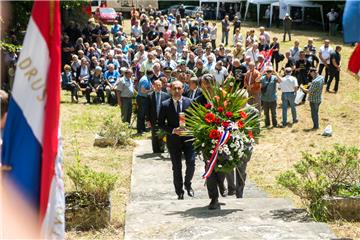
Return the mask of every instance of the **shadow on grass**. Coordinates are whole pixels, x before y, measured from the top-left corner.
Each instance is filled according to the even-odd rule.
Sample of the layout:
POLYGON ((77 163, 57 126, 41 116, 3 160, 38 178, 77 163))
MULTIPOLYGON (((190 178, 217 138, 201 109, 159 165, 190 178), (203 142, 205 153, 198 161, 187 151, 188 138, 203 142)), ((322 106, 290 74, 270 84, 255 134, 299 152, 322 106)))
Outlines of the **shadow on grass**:
POLYGON ((187 210, 183 211, 176 211, 166 214, 167 215, 180 215, 183 217, 188 217, 203 218, 222 217, 223 217, 236 212, 243 211, 242 209, 227 209, 223 210, 219 209, 215 210, 209 210, 207 205, 203 207, 201 207, 191 208, 187 210))

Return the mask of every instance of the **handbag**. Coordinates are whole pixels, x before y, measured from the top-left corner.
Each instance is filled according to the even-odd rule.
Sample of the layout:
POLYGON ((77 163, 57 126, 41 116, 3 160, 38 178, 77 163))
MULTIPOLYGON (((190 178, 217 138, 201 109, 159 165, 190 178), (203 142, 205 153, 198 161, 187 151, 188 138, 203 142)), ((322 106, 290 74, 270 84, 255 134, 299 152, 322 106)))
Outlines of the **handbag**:
POLYGON ((305 94, 301 89, 297 89, 299 90, 296 92, 295 102, 294 100, 295 104, 300 104, 302 101, 305 95, 305 94))

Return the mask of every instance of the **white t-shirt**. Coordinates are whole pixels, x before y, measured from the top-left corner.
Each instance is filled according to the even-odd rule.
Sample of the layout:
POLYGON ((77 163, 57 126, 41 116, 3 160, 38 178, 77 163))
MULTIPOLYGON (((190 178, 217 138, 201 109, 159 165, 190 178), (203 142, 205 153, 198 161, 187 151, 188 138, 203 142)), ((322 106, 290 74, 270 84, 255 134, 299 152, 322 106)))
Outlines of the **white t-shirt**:
POLYGON ((298 82, 296 78, 290 75, 286 75, 286 76, 282 78, 282 80, 279 85, 280 88, 283 93, 290 92, 295 92, 295 88, 298 87, 298 82))
POLYGON ((327 16, 329 20, 329 22, 334 22, 338 16, 338 13, 334 12, 330 12, 326 14, 328 15, 327 16))
POLYGON ((237 42, 243 43, 243 37, 241 33, 237 36, 238 35, 234 34, 233 39, 233 45, 235 46, 237 42))
POLYGON ((258 61, 259 50, 257 48, 256 51, 253 51, 253 48, 249 48, 246 52, 245 56, 246 54, 246 56, 250 56, 251 60, 251 61, 256 62, 258 61))
MULTIPOLYGON (((322 47, 321 45, 319 52, 323 59, 325 59, 327 64, 330 64, 330 55, 333 50, 330 46, 327 48, 325 48, 324 44, 322 47)), ((319 58, 320 63, 324 64, 322 60, 319 58)))
POLYGON ((217 26, 212 26, 210 32, 210 36, 211 40, 216 40, 217 34, 217 26))
POLYGON ((215 70, 215 68, 211 69, 210 73, 213 75, 214 75, 216 81, 218 85, 222 85, 224 81, 228 74, 228 72, 226 68, 224 67, 223 66, 219 72, 216 68, 215 70))

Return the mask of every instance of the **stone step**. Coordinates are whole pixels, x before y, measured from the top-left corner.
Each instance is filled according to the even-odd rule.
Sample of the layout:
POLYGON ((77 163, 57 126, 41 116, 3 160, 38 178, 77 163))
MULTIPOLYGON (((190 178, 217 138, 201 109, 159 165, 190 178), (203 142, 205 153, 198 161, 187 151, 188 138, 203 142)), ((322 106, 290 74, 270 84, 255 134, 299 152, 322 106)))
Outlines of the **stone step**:
POLYGON ((132 201, 127 207, 126 217, 125 236, 125 240, 142 239, 228 239, 297 239, 311 240, 312 239, 330 239, 335 237, 325 224, 306 221, 301 217, 289 217, 293 212, 291 204, 288 200, 275 198, 254 198, 232 199, 221 199, 221 210, 208 210, 207 205, 210 201, 203 199, 188 199, 182 200, 138 201, 132 201))
MULTIPOLYGON (((158 154, 152 154, 151 141, 145 140, 147 141, 138 141, 138 146, 134 151, 131 186, 131 199, 135 201, 140 200, 153 200, 176 199, 176 195, 174 190, 172 172, 172 166, 169 155, 168 153, 158 154)), ((193 180, 192 186, 195 192, 195 198, 200 199, 208 199, 208 197, 205 182, 201 177, 204 171, 204 162, 196 158, 196 168, 193 180)), ((244 197, 249 197, 253 198, 258 197, 266 197, 266 193, 261 191, 254 185, 250 183, 247 183, 244 193, 244 197)), ((185 170, 185 161, 183 161, 183 173, 185 170)))

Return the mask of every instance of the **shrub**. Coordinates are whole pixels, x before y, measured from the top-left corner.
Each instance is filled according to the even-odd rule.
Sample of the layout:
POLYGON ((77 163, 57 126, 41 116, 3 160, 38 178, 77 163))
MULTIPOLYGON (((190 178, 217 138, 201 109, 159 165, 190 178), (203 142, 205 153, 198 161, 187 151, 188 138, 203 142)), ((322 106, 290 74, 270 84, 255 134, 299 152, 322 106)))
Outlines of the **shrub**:
POLYGON ((133 145, 134 143, 132 139, 131 138, 131 130, 126 123, 123 123, 119 117, 108 116, 101 127, 99 134, 102 137, 112 139, 114 140, 114 145, 116 146, 120 146, 133 145))
POLYGON ((279 175, 277 179, 278 183, 291 191, 302 199, 308 207, 311 215, 315 220, 322 221, 328 220, 329 213, 324 200, 324 196, 359 196, 360 188, 360 160, 359 155, 360 149, 355 147, 348 147, 339 145, 335 145, 333 151, 322 151, 317 157, 308 153, 303 152, 301 161, 295 164, 293 170, 289 170, 279 175))
POLYGON ((82 201, 88 201, 83 205, 87 205, 93 203, 95 206, 98 203, 108 202, 110 192, 114 189, 117 180, 117 176, 103 172, 97 172, 91 169, 87 166, 81 164, 78 159, 76 163, 69 167, 67 174, 70 178, 74 184, 76 191, 81 193, 86 196, 87 200, 83 199, 82 201))

